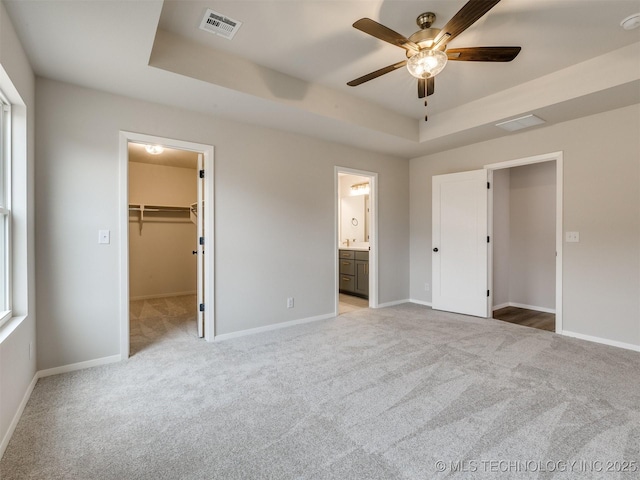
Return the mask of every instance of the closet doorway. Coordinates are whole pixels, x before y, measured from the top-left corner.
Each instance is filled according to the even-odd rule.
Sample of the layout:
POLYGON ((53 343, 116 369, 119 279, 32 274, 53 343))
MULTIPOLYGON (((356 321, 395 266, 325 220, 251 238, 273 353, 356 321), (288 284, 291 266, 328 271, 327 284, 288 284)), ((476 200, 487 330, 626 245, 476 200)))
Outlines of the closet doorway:
POLYGON ((149 347, 159 338, 169 335, 180 335, 194 338, 203 337, 210 342, 214 337, 213 306, 213 147, 168 139, 121 132, 121 200, 123 211, 120 244, 122 253, 121 270, 121 346, 123 358, 149 347))
MULTIPOLYGON (((555 314, 555 331, 562 334, 562 180, 563 164, 562 151, 488 165, 484 169, 433 176, 432 225, 432 281, 433 287, 432 308, 486 318, 492 316, 494 306, 524 307, 530 310, 536 309, 555 314), (522 249, 517 245, 518 253, 505 262, 515 264, 512 270, 535 272, 534 277, 520 275, 518 279, 509 277, 501 278, 500 273, 504 243, 500 248, 500 229, 505 230, 508 238, 511 227, 494 226, 494 200, 501 205, 500 194, 495 197, 494 178, 500 183, 502 174, 497 172, 505 169, 514 169, 511 174, 520 186, 536 190, 544 196, 519 206, 515 221, 525 224, 518 234, 522 243, 534 248, 522 249), (537 250, 541 241, 538 234, 543 231, 533 210, 547 211, 543 250, 537 250), (541 251, 544 256, 545 274, 539 276, 540 268, 528 268, 541 251), (538 170, 532 183, 525 180, 526 171, 538 170), (515 284, 523 295, 512 296, 510 290, 515 284), (530 165, 522 176, 515 168, 530 165), (536 208, 536 202, 546 203, 546 207, 541 210, 536 208), (530 288, 532 277, 536 284, 535 292, 530 288), (501 290, 500 283, 507 286, 501 290), (534 166, 542 163, 542 168, 534 166), (545 179, 541 184, 537 179, 545 179)), ((522 198, 531 197, 526 191, 522 198)))
POLYGON ((525 326, 555 332, 556 285, 556 161, 548 161, 493 170, 492 253, 492 304, 493 318, 525 326))

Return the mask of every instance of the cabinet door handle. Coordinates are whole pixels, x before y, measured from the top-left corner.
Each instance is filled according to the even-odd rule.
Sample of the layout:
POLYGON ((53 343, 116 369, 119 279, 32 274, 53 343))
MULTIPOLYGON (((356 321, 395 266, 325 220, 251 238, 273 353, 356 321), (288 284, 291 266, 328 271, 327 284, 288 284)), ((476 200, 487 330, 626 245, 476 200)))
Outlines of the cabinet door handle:
POLYGON ((350 265, 350 262, 343 262, 343 265, 348 266, 346 265, 350 265))
POLYGON ((351 281, 351 278, 343 277, 342 276, 342 280, 345 281, 351 281))

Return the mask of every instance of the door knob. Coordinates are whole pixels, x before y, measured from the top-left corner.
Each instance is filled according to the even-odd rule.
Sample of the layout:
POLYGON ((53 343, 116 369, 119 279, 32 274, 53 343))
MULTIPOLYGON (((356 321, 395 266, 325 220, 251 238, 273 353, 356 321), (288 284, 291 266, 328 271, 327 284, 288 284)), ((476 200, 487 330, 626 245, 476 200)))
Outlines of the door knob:
POLYGON ((192 254, 195 255, 197 254, 197 251, 192 251, 192 254))
POLYGON ((439 251, 437 247, 435 248, 433 248, 433 252, 438 252, 439 251))

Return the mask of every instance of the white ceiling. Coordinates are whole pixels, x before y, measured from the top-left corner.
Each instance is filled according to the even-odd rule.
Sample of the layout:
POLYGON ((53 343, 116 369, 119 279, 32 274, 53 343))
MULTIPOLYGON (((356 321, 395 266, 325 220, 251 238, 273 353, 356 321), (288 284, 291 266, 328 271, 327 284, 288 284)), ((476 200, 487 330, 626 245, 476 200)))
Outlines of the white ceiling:
POLYGON ((352 28, 353 21, 367 16, 407 36, 416 31, 415 17, 426 10, 437 13, 436 27, 441 27, 465 4, 466 0, 380 1, 357 0, 151 1, 102 1, 80 2, 3 0, 38 75, 115 93, 311 135, 405 157, 409 157, 507 134, 493 126, 495 122, 532 112, 552 123, 640 102, 640 29, 625 31, 618 25, 624 17, 640 11, 640 0, 504 0, 452 42, 449 47, 493 46, 522 46, 521 54, 511 63, 450 62, 436 80, 436 88, 427 108, 417 97, 416 82, 403 68, 357 87, 348 87, 345 82, 405 58, 404 51, 352 28), (232 41, 198 28, 207 7, 243 23, 232 41))

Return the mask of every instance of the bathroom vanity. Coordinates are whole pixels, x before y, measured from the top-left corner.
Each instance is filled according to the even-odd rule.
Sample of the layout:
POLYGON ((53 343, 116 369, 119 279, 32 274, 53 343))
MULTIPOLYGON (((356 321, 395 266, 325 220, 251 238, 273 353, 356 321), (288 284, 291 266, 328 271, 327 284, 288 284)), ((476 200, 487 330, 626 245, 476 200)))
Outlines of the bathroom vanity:
POLYGON ((368 299, 369 293, 369 250, 345 249, 339 249, 339 292, 347 294, 362 297, 368 299))

